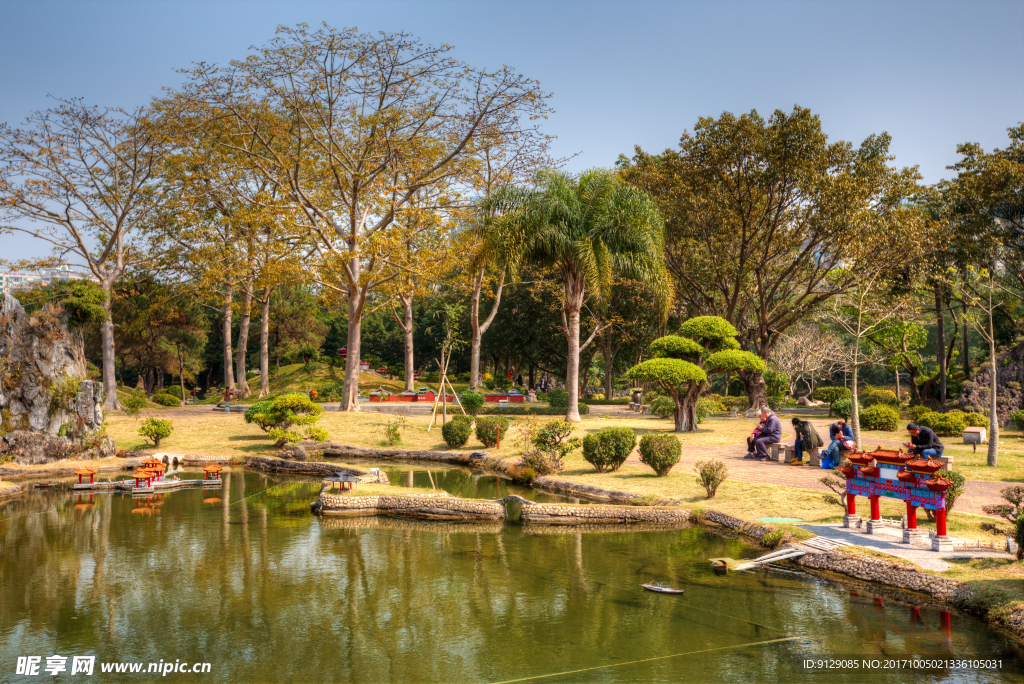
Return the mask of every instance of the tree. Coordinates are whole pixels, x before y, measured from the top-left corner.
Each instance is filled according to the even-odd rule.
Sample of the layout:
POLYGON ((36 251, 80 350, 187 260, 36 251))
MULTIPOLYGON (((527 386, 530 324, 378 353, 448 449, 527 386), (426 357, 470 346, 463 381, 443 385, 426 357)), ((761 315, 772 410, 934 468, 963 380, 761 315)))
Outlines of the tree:
POLYGON ((577 181, 564 172, 548 171, 539 173, 532 188, 507 187, 495 192, 485 208, 493 211, 501 243, 499 252, 512 261, 520 258, 557 269, 560 273, 563 287, 563 329, 568 342, 566 384, 569 395, 567 420, 579 422, 579 353, 591 343, 601 328, 596 328, 584 343, 580 344, 580 313, 589 287, 592 298, 600 301, 608 297, 616 274, 647 284, 656 293, 663 312, 672 286, 664 269, 662 222, 654 202, 644 191, 626 185, 611 171, 595 169, 583 173, 577 181))
POLYGON ((427 46, 405 33, 360 34, 354 29, 337 30, 325 25, 317 31, 301 26, 278 28, 279 36, 246 58, 222 68, 204 64, 194 67, 182 95, 191 102, 228 113, 227 118, 202 124, 220 144, 250 157, 263 175, 286 194, 295 211, 295 219, 318 251, 323 283, 329 283, 346 297, 348 309, 348 355, 341 409, 358 410, 360 326, 368 294, 398 274, 381 275, 382 258, 394 250, 394 225, 422 189, 451 188, 451 192, 439 193, 435 211, 443 212, 462 205, 454 186, 468 178, 474 141, 484 134, 509 140, 535 127, 533 120, 547 113, 546 97, 537 84, 506 67, 493 71, 475 69, 448 56, 450 46, 427 46), (226 121, 234 131, 218 132, 226 121))
POLYGON ((987 466, 997 466, 999 432, 999 420, 997 399, 998 383, 998 372, 996 346, 996 334, 994 324, 995 313, 1001 303, 993 297, 995 289, 995 278, 994 269, 987 268, 977 269, 971 267, 960 273, 948 273, 948 281, 954 290, 962 296, 969 306, 962 315, 963 323, 975 330, 985 341, 988 345, 991 380, 989 390, 989 420, 987 466))
POLYGON ((696 408, 698 400, 709 384, 709 375, 742 371, 765 373, 767 364, 754 353, 740 350, 735 327, 720 317, 702 316, 687 320, 680 327, 678 334, 659 338, 650 344, 653 358, 640 363, 629 370, 627 376, 635 381, 653 383, 672 398, 675 405, 674 417, 676 433, 698 431, 696 408))
POLYGON ((152 182, 163 140, 146 120, 146 109, 129 110, 88 106, 80 100, 59 100, 56 107, 30 114, 23 129, 0 124, 0 214, 6 221, 23 222, 3 225, 0 230, 24 232, 52 245, 56 261, 85 268, 95 277, 106 296, 104 303, 107 315, 101 326, 102 363, 105 410, 119 409, 116 391, 114 329, 110 314, 112 288, 128 266, 142 256, 129 247, 133 234, 150 220, 159 203, 152 182))
POLYGON ((919 351, 927 345, 927 331, 920 323, 916 322, 916 316, 911 316, 904 320, 893 321, 876 331, 866 336, 869 342, 884 353, 894 370, 896 379, 897 397, 901 396, 900 387, 900 369, 906 370, 910 381, 911 403, 919 403, 921 399, 918 384, 918 378, 924 363, 919 351))
POLYGON ((771 359, 789 378, 789 395, 796 396, 798 382, 803 381, 807 388, 808 396, 814 393, 818 378, 831 376, 838 366, 841 346, 841 342, 834 334, 812 325, 802 325, 792 329, 781 336, 771 355, 771 359))
MULTIPOLYGON (((863 239, 871 228, 857 218, 878 204, 891 204, 916 193, 917 169, 888 167, 890 135, 871 135, 856 148, 848 142, 829 143, 818 118, 807 109, 796 107, 788 114, 778 109, 767 121, 755 111, 737 117, 729 112, 716 119, 700 118, 692 133, 684 132, 677 151, 669 150, 654 156, 637 148, 633 160, 619 159, 624 177, 653 194, 666 221, 666 262, 676 284, 678 310, 724 317, 739 330, 740 346, 768 360, 783 333, 856 284, 858 273, 841 269, 848 247, 863 239)), ((744 371, 741 375, 752 407, 766 402, 766 391, 761 373, 744 371)))

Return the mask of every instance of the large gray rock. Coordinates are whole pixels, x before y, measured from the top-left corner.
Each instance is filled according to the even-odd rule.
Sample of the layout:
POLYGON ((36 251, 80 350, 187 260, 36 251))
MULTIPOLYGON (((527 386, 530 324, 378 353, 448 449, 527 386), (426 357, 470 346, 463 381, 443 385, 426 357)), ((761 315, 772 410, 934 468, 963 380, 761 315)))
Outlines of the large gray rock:
POLYGON ((29 319, 16 297, 5 295, 0 306, 0 411, 2 431, 25 430, 56 436, 63 425, 77 423, 74 402, 74 386, 67 390, 68 384, 86 379, 86 368, 82 336, 68 330, 61 310, 48 306, 29 319))
POLYGON ((80 333, 68 330, 62 310, 48 305, 30 319, 16 298, 6 294, 0 303, 0 436, 0 455, 12 457, 18 464, 31 465, 70 458, 105 458, 114 454, 114 441, 102 434, 102 390, 99 383, 87 380, 83 343, 80 333))
MULTIPOLYGON (((997 354, 997 376, 996 381, 997 413, 1000 424, 1006 424, 1010 414, 1019 409, 1024 408, 1024 392, 1020 389, 1024 383, 1024 344, 997 354)), ((988 417, 989 411, 989 390, 992 380, 991 366, 987 363, 979 368, 973 382, 965 382, 963 390, 959 399, 960 408, 974 410, 988 417)))

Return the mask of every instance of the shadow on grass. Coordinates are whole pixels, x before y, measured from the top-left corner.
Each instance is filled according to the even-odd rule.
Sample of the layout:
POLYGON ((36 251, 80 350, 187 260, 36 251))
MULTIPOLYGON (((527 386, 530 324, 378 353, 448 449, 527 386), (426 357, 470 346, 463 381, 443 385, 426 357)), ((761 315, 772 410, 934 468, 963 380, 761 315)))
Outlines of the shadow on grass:
POLYGON ((228 441, 242 441, 263 440, 270 439, 265 435, 229 435, 227 438, 228 441))

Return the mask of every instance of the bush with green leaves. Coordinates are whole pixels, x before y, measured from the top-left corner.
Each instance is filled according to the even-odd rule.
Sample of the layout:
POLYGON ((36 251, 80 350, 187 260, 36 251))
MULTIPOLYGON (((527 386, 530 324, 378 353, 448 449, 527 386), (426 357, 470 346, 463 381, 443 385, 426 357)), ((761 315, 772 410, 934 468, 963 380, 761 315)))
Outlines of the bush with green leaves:
POLYGON ((547 396, 549 404, 552 408, 561 408, 566 409, 568 408, 569 396, 566 390, 557 388, 553 388, 548 391, 547 396))
POLYGON ((618 470, 636 445, 636 436, 632 429, 624 427, 609 427, 587 435, 583 440, 583 455, 585 460, 596 468, 598 473, 618 470))
POLYGON ((814 400, 834 404, 837 400, 844 399, 849 399, 851 395, 851 391, 847 387, 829 386, 819 386, 814 391, 812 396, 814 400))
POLYGON ((659 396, 650 403, 650 409, 652 413, 660 418, 669 418, 674 415, 675 407, 675 402, 669 397, 659 396))
MULTIPOLYGON (((479 412, 485 415, 510 415, 514 416, 523 415, 564 415, 568 412, 566 407, 558 407, 530 405, 520 405, 499 406, 483 407, 479 412)), ((578 411, 580 415, 585 415, 589 413, 589 406, 581 402, 578 405, 578 411)))
POLYGON ((463 446, 468 440, 472 432, 472 419, 468 416, 456 415, 449 421, 442 426, 442 437, 449 447, 456 448, 463 446))
POLYGON ((140 390, 135 390, 120 400, 120 403, 126 415, 137 418, 146 405, 146 397, 144 392, 140 390))
POLYGON ((900 407, 900 400, 892 390, 876 388, 868 388, 858 394, 858 398, 859 404, 864 407, 868 407, 881 404, 889 406, 900 407))
POLYGON ((744 396, 725 396, 727 397, 722 397, 721 402, 727 410, 732 409, 742 410, 747 408, 749 404, 748 398, 744 396))
POLYGON ((323 407, 315 403, 304 393, 290 393, 273 398, 257 401, 246 410, 244 417, 246 423, 256 424, 280 445, 287 443, 299 443, 302 439, 300 434, 289 431, 292 426, 305 427, 307 436, 318 441, 327 441, 328 436, 322 429, 318 429, 316 437, 311 433, 311 429, 320 418, 323 412, 323 407))
POLYGON ((972 427, 980 427, 989 428, 990 422, 988 418, 980 413, 976 412, 968 412, 963 414, 967 426, 972 427))
POLYGON ((922 405, 916 405, 908 408, 906 412, 910 418, 910 420, 916 423, 919 423, 922 417, 927 414, 934 412, 934 409, 928 406, 922 405))
POLYGON ((948 488, 945 494, 946 506, 947 512, 952 511, 956 500, 963 494, 965 490, 966 478, 959 472, 950 470, 941 472, 942 476, 952 480, 953 484, 948 488))
POLYGON ((460 395, 460 401, 464 410, 471 416, 477 415, 485 403, 485 399, 484 395, 473 391, 468 391, 460 395))
POLYGON ((1009 414, 1009 420, 1016 425, 1018 429, 1024 430, 1024 410, 1017 410, 1009 414))
POLYGON ((155 448, 159 448, 162 439, 169 437, 173 430, 173 426, 170 420, 154 418, 150 417, 143 421, 139 430, 138 434, 151 440, 155 448))
POLYGON ((152 395, 151 401, 166 407, 177 407, 181 405, 181 400, 165 392, 152 395))
POLYGON ((895 431, 899 428, 900 420, 900 412, 898 408, 885 404, 877 403, 861 411, 859 416, 860 422, 860 427, 867 430, 890 431, 895 431))
POLYGON ((676 436, 669 434, 663 435, 645 435, 640 441, 639 449, 641 462, 652 468, 658 476, 666 476, 674 465, 679 462, 681 455, 681 444, 676 436))
POLYGON ((697 483, 705 488, 708 500, 715 498, 718 487, 728 478, 728 470, 725 464, 721 461, 713 459, 709 461, 699 461, 695 464, 694 469, 698 475, 696 479, 697 483))
POLYGON ((163 390, 163 393, 169 394, 174 397, 180 400, 182 398, 181 393, 181 389, 179 385, 171 385, 163 390))
POLYGON ((963 413, 943 413, 931 412, 923 416, 919 419, 918 424, 930 428, 939 436, 944 436, 948 437, 961 435, 967 426, 963 413))
POLYGON ((477 417, 476 422, 475 433, 478 440, 486 447, 495 447, 500 445, 500 441, 504 436, 510 425, 510 421, 507 418, 494 416, 496 417, 477 417))
POLYGON ((841 399, 838 399, 831 404, 831 409, 830 414, 848 421, 850 420, 852 412, 852 401, 848 398, 841 399))
POLYGON ((699 397, 695 407, 695 411, 697 422, 702 423, 708 417, 715 413, 725 412, 727 410, 720 402, 708 397, 699 397))

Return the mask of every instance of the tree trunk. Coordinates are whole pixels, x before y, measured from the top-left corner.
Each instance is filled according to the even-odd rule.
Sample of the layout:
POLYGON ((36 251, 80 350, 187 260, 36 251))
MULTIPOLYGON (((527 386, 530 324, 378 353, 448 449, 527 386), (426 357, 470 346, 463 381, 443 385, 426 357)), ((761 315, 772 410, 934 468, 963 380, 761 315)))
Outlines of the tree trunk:
POLYGON ((104 411, 111 411, 121 409, 116 392, 115 357, 114 328, 111 316, 112 300, 111 294, 112 283, 108 281, 101 284, 106 296, 103 306, 105 313, 105 318, 101 325, 102 367, 103 390, 104 396, 103 405, 104 411))
POLYGON ((486 332, 493 320, 499 307, 503 287, 504 271, 501 275, 501 280, 495 294, 495 298, 490 313, 482 323, 479 319, 479 306, 485 269, 480 268, 474 278, 470 309, 471 327, 471 363, 469 389, 476 390, 480 373, 480 359, 482 335, 486 332))
POLYGON ((911 403, 920 403, 921 397, 918 385, 919 369, 915 366, 908 366, 907 368, 909 379, 909 386, 911 397, 911 403))
POLYGON ((937 318, 937 331, 936 358, 939 365, 939 402, 945 404, 947 391, 946 352, 944 321, 944 313, 943 300, 940 286, 936 283, 935 290, 935 310, 937 318))
POLYGON ((681 397, 677 390, 673 389, 672 396, 675 403, 674 418, 676 432, 694 432, 699 429, 696 414, 696 405, 706 383, 691 385, 681 397))
POLYGON ((567 330, 568 348, 566 382, 566 389, 569 395, 566 419, 571 422, 581 422, 578 408, 579 396, 580 321, 580 315, 584 293, 584 284, 581 278, 567 274, 565 278, 564 290, 567 319, 567 330))
POLYGON ((997 404, 998 372, 994 331, 992 296, 992 278, 990 274, 989 283, 989 300, 988 304, 990 361, 991 371, 989 412, 990 428, 987 456, 987 466, 997 466, 999 427, 997 404))
POLYGON ((235 385, 234 379, 231 338, 232 338, 232 314, 233 288, 229 285, 225 291, 223 307, 222 341, 223 345, 225 384, 225 389, 234 389, 235 385))
POLYGON ((251 279, 247 281, 243 296, 243 305, 240 324, 240 329, 237 343, 238 345, 236 357, 236 377, 238 392, 238 398, 248 398, 251 393, 248 386, 246 369, 248 337, 251 320, 251 311, 253 295, 251 279))
POLYGON ((967 322, 967 317, 968 307, 966 299, 962 303, 962 308, 964 324, 964 331, 962 343, 963 351, 963 371, 965 379, 969 378, 970 371, 969 354, 969 330, 967 322))
POLYGON ((749 405, 748 408, 759 408, 767 405, 767 390, 763 375, 762 373, 754 371, 737 371, 744 385, 744 390, 748 398, 749 405))
POLYGON ((605 371, 604 388, 605 400, 611 400, 613 391, 613 377, 614 359, 615 355, 612 351, 612 337, 610 328, 603 333, 604 348, 603 352, 605 371))
POLYGON ((179 385, 181 393, 181 405, 184 406, 186 402, 185 401, 186 396, 185 391, 185 387, 183 377, 184 367, 183 358, 180 346, 177 349, 177 353, 179 364, 179 385))
POLYGON ((902 403, 901 393, 900 378, 900 372, 899 367, 894 367, 896 393, 896 395, 899 402, 902 403))
MULTIPOLYGON (((854 434, 854 438, 858 448, 860 448, 861 444, 859 417, 859 403, 856 391, 851 390, 851 413, 850 424, 854 434)), ((858 380, 858 368, 855 361, 851 371, 853 386, 856 389, 858 380)))
POLYGON ((269 387, 269 333, 270 301, 271 287, 264 287, 261 312, 260 339, 260 367, 261 377, 259 397, 262 398, 268 396, 270 392, 269 387))
MULTIPOLYGON (((339 407, 339 411, 358 411, 359 385, 360 373, 359 369, 361 352, 361 317, 366 291, 357 284, 350 284, 348 302, 348 329, 347 352, 343 395, 339 407)), ((358 276, 358 262, 354 258, 355 264, 353 269, 358 276)))
POLYGON ((404 319, 402 326, 404 337, 405 391, 413 391, 415 387, 414 344, 413 335, 414 329, 412 300, 414 299, 412 295, 401 295, 400 293, 399 298, 403 305, 404 319))

